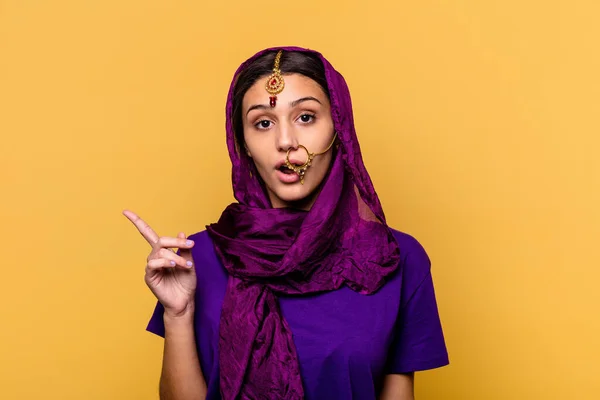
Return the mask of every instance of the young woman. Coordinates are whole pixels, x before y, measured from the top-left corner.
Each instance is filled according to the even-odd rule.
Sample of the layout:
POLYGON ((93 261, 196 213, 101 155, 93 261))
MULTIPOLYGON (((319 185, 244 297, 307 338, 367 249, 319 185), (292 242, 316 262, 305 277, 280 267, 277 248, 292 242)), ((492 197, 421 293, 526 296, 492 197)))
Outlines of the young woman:
POLYGON ((382 208, 363 163, 354 127, 350 97, 344 78, 317 52, 293 47, 264 49, 239 66, 231 85, 226 108, 226 129, 236 203, 227 206, 218 222, 191 236, 160 237, 132 211, 123 211, 153 248, 147 260, 145 280, 158 300, 147 329, 165 338, 163 366, 160 385, 161 399, 413 399, 413 372, 445 366, 449 362, 437 308, 428 256, 416 239, 387 226, 382 208))

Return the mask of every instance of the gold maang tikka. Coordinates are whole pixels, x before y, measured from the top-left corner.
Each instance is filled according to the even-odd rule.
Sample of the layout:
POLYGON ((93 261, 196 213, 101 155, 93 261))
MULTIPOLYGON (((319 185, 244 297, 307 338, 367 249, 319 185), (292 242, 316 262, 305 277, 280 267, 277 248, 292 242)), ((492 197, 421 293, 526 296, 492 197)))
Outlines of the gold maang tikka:
POLYGON ((287 150, 285 163, 287 168, 292 170, 299 175, 301 184, 305 183, 304 182, 304 177, 306 170, 310 167, 313 160, 315 156, 324 154, 330 150, 335 141, 337 137, 337 132, 336 132, 331 143, 329 145, 324 151, 317 153, 313 153, 309 152, 307 148, 302 145, 298 145, 298 148, 302 148, 307 154, 307 159, 305 163, 301 165, 297 166, 291 163, 289 159, 290 152, 295 149, 291 148, 287 150))
POLYGON ((277 95, 283 91, 285 84, 279 67, 282 53, 280 49, 276 55, 274 63, 273 72, 268 78, 266 84, 266 88, 267 92, 272 95, 269 98, 270 102, 269 103, 272 108, 276 106, 277 95))
MULTIPOLYGON (((269 98, 270 107, 276 107, 277 95, 283 91, 285 84, 283 77, 280 70, 280 63, 282 52, 280 49, 275 56, 273 72, 267 79, 265 88, 267 92, 272 95, 269 98)), ((305 150, 307 154, 307 159, 304 164, 297 166, 291 163, 289 159, 290 153, 293 149, 293 148, 288 149, 285 162, 287 168, 299 175, 301 184, 304 184, 304 177, 306 170, 310 167, 315 156, 325 154, 331 148, 335 141, 338 133, 336 132, 330 145, 323 151, 319 153, 311 153, 304 145, 298 145, 298 148, 301 148, 305 150)))

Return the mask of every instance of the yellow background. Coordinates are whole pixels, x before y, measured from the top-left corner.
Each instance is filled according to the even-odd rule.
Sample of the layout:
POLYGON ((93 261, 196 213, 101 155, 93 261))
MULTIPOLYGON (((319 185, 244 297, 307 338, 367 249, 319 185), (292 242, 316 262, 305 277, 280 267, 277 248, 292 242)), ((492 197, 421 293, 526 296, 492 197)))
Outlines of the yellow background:
POLYGON ((357 127, 365 159, 392 226, 416 236, 432 258, 438 300, 451 360, 450 367, 416 374, 417 399, 600 399, 600 272, 600 156, 599 3, 593 0, 549 1, 336 1, 270 2, 1 0, 0 5, 0 151, 2 275, 0 286, 0 399, 156 399, 163 341, 144 330, 155 303, 142 278, 148 247, 120 211, 127 207, 141 214, 162 236, 197 232, 216 219, 231 197, 229 164, 224 139, 224 103, 230 79, 240 62, 266 46, 293 44, 318 49, 346 76, 353 96, 357 127))

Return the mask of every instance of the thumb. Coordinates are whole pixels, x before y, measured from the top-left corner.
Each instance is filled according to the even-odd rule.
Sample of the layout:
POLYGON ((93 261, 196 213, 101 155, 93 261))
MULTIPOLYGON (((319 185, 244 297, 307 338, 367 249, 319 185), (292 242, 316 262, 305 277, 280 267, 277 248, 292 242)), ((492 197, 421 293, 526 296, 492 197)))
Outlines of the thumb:
MULTIPOLYGON (((193 262, 191 253, 191 249, 184 248, 180 248, 179 251, 180 256, 183 257, 187 261, 191 261, 193 262)), ((185 233, 181 232, 180 232, 177 237, 183 239, 187 238, 186 237, 185 233)))

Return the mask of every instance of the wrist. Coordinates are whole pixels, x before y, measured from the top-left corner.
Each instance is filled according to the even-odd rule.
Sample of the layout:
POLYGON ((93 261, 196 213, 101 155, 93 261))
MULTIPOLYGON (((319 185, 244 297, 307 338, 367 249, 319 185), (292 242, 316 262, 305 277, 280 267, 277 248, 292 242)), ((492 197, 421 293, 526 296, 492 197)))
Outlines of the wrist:
POLYGON ((186 321, 192 319, 194 315, 195 305, 194 301, 190 301, 183 310, 177 310, 177 311, 165 308, 163 318, 166 324, 167 322, 186 321))

